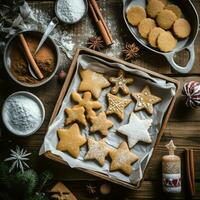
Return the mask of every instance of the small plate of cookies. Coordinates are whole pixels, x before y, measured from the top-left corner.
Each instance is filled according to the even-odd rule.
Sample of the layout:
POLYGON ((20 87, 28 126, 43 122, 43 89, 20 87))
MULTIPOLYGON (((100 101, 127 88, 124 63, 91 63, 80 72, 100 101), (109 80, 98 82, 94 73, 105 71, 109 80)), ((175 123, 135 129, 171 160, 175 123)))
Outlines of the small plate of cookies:
POLYGON ((123 184, 132 188, 133 185, 138 185, 144 177, 144 172, 153 153, 155 145, 163 130, 163 124, 166 124, 166 117, 175 98, 177 90, 177 86, 173 79, 143 70, 136 66, 132 68, 118 60, 114 60, 110 58, 105 59, 103 56, 92 51, 82 53, 75 58, 70 68, 71 77, 67 79, 63 87, 65 91, 59 98, 60 104, 55 106, 61 109, 56 114, 46 134, 40 154, 48 152, 59 157, 72 168, 77 168, 87 172, 117 183, 123 184), (74 70, 72 73, 72 66, 74 70))
POLYGON ((175 70, 181 73, 187 73, 191 70, 194 63, 195 58, 194 45, 194 41, 198 32, 198 28, 199 24, 198 16, 196 11, 190 0, 177 1, 163 0, 123 0, 124 5, 123 12, 124 19, 127 26, 130 31, 137 41, 148 49, 158 54, 165 56, 168 61, 175 70), (185 66, 179 66, 174 60, 174 54, 185 49, 188 51, 190 56, 188 62, 185 66))

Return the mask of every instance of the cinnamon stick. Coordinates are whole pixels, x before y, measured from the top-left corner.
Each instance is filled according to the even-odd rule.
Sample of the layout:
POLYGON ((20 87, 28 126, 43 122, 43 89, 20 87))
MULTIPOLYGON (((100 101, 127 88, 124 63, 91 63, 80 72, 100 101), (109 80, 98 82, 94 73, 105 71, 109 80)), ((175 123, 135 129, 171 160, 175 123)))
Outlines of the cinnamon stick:
POLYGON ((191 168, 190 152, 187 148, 186 150, 186 168, 187 176, 189 187, 190 195, 193 196, 194 196, 194 190, 192 181, 191 168))
POLYGON ((113 43, 113 40, 109 30, 106 24, 102 15, 98 6, 98 5, 95 0, 89 0, 89 6, 91 10, 92 14, 99 29, 106 44, 107 45, 109 46, 110 45, 113 43))
POLYGON ((192 184, 193 188, 193 192, 195 193, 195 174, 194 161, 194 157, 193 150, 191 149, 189 150, 190 158, 190 164, 191 168, 190 166, 191 171, 190 169, 191 175, 192 184))
POLYGON ((36 74, 39 79, 43 79, 44 77, 36 63, 31 53, 25 38, 24 39, 24 35, 21 33, 20 32, 19 37, 21 42, 23 46, 24 50, 31 65, 36 74))

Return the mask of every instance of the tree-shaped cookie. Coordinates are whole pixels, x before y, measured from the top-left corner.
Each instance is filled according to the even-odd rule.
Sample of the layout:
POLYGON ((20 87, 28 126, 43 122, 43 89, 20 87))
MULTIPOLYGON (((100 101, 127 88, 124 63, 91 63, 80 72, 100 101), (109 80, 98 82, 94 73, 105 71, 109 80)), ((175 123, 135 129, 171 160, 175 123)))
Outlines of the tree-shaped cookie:
POLYGON ((89 137, 88 140, 88 146, 89 150, 86 155, 84 159, 86 160, 90 160, 94 159, 97 160, 100 165, 103 166, 105 162, 105 158, 108 154, 110 150, 110 149, 107 144, 106 144, 104 139, 98 140, 100 141, 96 141, 91 137, 89 137))
POLYGON ((150 90, 149 86, 145 86, 143 90, 141 91, 143 92, 137 93, 132 93, 133 98, 137 101, 134 111, 139 111, 143 109, 145 109, 149 114, 153 114, 153 105, 159 103, 162 99, 159 97, 152 95, 150 90))
POLYGON ((59 141, 57 145, 57 149, 64 152, 66 151, 67 152, 71 155, 76 158, 79 156, 80 151, 80 147, 87 142, 86 138, 81 135, 80 130, 78 124, 74 123, 71 127, 67 129, 63 128, 58 129, 57 132, 59 139, 59 141))
POLYGON ((131 99, 124 99, 117 96, 113 95, 109 93, 107 95, 109 105, 107 110, 106 113, 107 114, 114 114, 112 113, 116 114, 122 121, 124 118, 124 110, 126 106, 131 103, 131 99))
POLYGON ((82 98, 77 92, 73 92, 71 95, 72 99, 79 104, 73 107, 78 107, 83 106, 85 108, 87 115, 85 116, 89 119, 96 116, 96 112, 95 114, 94 110, 99 109, 102 107, 101 103, 97 101, 93 101, 92 98, 92 96, 90 92, 85 92, 82 98))
POLYGON ((126 142, 122 142, 119 146, 118 149, 114 149, 110 150, 109 154, 112 160, 110 167, 110 171, 121 170, 128 175, 130 175, 132 171, 132 169, 131 164, 136 162, 139 158, 137 155, 129 151, 129 150, 128 146, 126 142))
POLYGON ((97 131, 101 132, 102 135, 106 136, 108 133, 108 129, 112 127, 113 126, 113 122, 112 121, 107 119, 105 112, 100 112, 98 116, 92 117, 91 118, 92 125, 90 129, 91 132, 95 132, 97 131))
POLYGON ((80 75, 82 79, 82 80, 79 86, 78 91, 84 92, 86 91, 90 91, 96 99, 100 96, 102 89, 107 87, 111 85, 110 84, 108 80, 103 76, 103 74, 95 72, 89 69, 83 70, 84 69, 80 70, 80 75))
POLYGON ((114 84, 113 88, 111 89, 111 93, 113 94, 117 94, 120 89, 125 95, 129 94, 129 89, 127 85, 133 83, 134 79, 133 81, 133 78, 125 78, 125 75, 123 70, 119 70, 118 75, 118 77, 110 77, 109 80, 112 84, 114 84))
POLYGON ((65 111, 66 115, 67 113, 67 117, 65 121, 65 125, 67 125, 73 122, 77 121, 84 125, 85 127, 87 124, 87 122, 85 116, 85 108, 82 106, 78 107, 66 108, 65 111))

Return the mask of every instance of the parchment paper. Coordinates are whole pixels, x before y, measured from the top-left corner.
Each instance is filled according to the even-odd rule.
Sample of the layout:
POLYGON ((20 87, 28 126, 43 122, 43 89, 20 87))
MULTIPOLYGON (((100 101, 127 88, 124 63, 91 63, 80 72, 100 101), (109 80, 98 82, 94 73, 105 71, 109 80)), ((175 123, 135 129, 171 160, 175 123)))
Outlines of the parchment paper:
MULTIPOLYGON (((167 82, 165 80, 153 77, 148 74, 135 69, 131 69, 122 64, 109 62, 106 61, 94 56, 83 54, 78 56, 76 72, 65 97, 60 110, 56 118, 48 130, 45 137, 44 142, 40 150, 40 155, 50 150, 54 154, 59 156, 68 163, 70 167, 75 168, 77 167, 97 171, 101 173, 106 174, 110 177, 124 181, 129 183, 136 184, 142 179, 144 170, 147 165, 150 158, 151 158, 154 146, 160 129, 162 125, 163 118, 172 99, 175 94, 176 87, 173 83, 167 82), (80 156, 76 159, 72 158, 69 154, 56 150, 56 147, 58 142, 57 129, 64 126, 65 115, 64 110, 67 107, 75 105, 70 96, 72 92, 77 90, 81 80, 80 81, 79 68, 88 68, 100 73, 104 73, 105 77, 116 76, 119 69, 120 68, 126 71, 126 76, 130 76, 134 78, 134 83, 128 87, 131 92, 140 92, 146 85, 150 85, 151 93, 162 98, 161 102, 154 106, 154 112, 152 116, 150 116, 144 111, 136 112, 136 115, 141 119, 147 119, 152 118, 153 121, 149 131, 151 137, 153 142, 150 144, 139 142, 130 150, 140 157, 139 161, 132 165, 133 170, 131 175, 127 176, 119 171, 113 172, 109 172, 110 161, 106 160, 104 166, 100 167, 96 161, 84 161, 84 157, 87 151, 87 145, 84 145, 81 149, 80 156)), ((130 114, 134 109, 135 103, 134 101, 125 108, 125 117, 123 121, 119 121, 114 115, 108 115, 108 118, 114 122, 114 126, 109 130, 109 134, 106 138, 106 143, 115 149, 123 140, 127 141, 126 137, 116 131, 120 126, 128 123, 130 114)), ((106 94, 110 91, 111 87, 110 87, 103 90, 99 99, 103 106, 101 110, 106 110, 108 106, 106 94)), ((97 140, 101 138, 101 134, 97 133, 89 133, 89 126, 81 130, 82 135, 88 136, 88 135, 92 136, 97 140)), ((128 96, 122 98, 131 98, 129 94, 128 96)))

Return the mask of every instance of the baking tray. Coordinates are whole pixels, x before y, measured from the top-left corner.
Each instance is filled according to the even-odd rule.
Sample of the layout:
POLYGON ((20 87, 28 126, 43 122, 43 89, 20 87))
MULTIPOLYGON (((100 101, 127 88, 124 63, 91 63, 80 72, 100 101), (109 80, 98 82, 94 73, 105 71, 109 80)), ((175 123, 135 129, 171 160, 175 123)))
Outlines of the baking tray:
MULTIPOLYGON (((111 58, 101 53, 85 48, 78 48, 73 59, 67 75, 66 79, 64 83, 54 109, 50 120, 49 125, 53 122, 56 117, 58 113, 63 100, 73 78, 74 72, 75 74, 76 68, 77 58, 82 54, 86 54, 90 55, 95 56, 104 60, 111 62, 119 63, 124 65, 130 68, 139 70, 140 71, 148 73, 151 76, 162 79, 175 84, 176 88, 176 94, 172 99, 163 119, 162 127, 161 127, 155 144, 155 148, 157 146, 165 128, 170 115, 174 105, 177 95, 177 91, 179 87, 179 83, 178 81, 160 74, 156 73, 133 64, 131 64, 116 58, 111 58)), ((139 188, 143 179, 137 184, 135 185, 119 180, 111 178, 108 176, 104 174, 95 171, 79 168, 75 168, 77 169, 112 182, 116 183, 131 189, 135 189, 139 188)), ((64 164, 68 165, 62 158, 58 156, 53 154, 50 151, 45 153, 45 156, 51 159, 64 164)), ((144 178, 146 170, 149 167, 147 166, 144 172, 144 174, 143 178, 144 178)), ((152 158, 153 154, 151 157, 152 158)), ((148 163, 149 164, 150 160, 148 163)))

